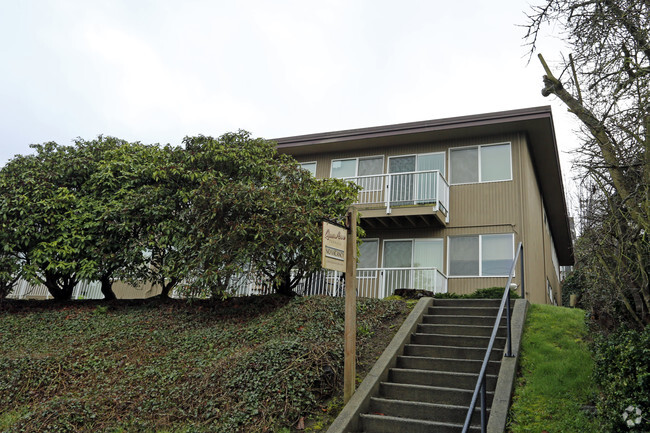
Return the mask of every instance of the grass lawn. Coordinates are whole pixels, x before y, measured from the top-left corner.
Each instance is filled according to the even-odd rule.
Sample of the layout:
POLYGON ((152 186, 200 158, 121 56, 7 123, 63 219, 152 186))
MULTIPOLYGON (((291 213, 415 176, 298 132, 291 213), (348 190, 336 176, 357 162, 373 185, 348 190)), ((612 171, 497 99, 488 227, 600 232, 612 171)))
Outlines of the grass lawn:
MULTIPOLYGON (((8 433, 65 432, 291 432, 304 422, 308 430, 317 430, 327 423, 328 414, 340 411, 343 361, 344 300, 340 298, 311 297, 290 299, 276 296, 227 299, 223 302, 147 301, 117 302, 77 301, 62 303, 50 301, 6 301, 0 304, 0 431, 8 433)), ((368 371, 410 310, 411 305, 399 300, 360 300, 358 304, 358 372, 362 375, 368 371)))
POLYGON ((513 433, 532 433, 591 432, 599 430, 595 419, 581 407, 593 404, 597 391, 591 379, 593 363, 587 344, 588 332, 585 323, 585 314, 583 310, 543 305, 530 305, 523 336, 520 363, 520 375, 511 407, 509 431, 513 433))

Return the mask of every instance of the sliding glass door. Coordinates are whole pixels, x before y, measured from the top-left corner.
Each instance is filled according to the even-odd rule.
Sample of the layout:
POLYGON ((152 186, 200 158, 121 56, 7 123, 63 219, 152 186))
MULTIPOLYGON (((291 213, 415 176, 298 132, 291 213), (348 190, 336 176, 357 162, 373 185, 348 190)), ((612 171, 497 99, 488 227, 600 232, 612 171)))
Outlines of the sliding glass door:
POLYGON ((387 293, 392 293, 397 289, 403 288, 408 289, 416 289, 434 291, 436 287, 436 277, 443 264, 443 239, 409 239, 407 240, 384 240, 383 262, 385 285, 387 293))
POLYGON ((394 174, 391 177, 391 185, 390 200, 392 206, 404 205, 420 203, 431 203, 437 201, 437 187, 438 175, 431 170, 438 170, 444 177, 445 169, 445 153, 436 153, 391 157, 389 158, 388 169, 389 173, 394 174))

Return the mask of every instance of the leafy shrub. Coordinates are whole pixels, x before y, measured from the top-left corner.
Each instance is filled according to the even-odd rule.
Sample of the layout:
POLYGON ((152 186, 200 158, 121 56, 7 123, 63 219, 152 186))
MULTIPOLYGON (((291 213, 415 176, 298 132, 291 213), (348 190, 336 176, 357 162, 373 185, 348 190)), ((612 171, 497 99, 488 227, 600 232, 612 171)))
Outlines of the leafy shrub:
MULTIPOLYGON (((478 299, 501 299, 503 295, 504 291, 504 287, 497 286, 489 288, 480 289, 471 294, 467 295, 467 298, 478 299)), ((520 298, 516 291, 511 289, 510 294, 511 299, 516 299, 520 298)))
POLYGON ((647 416, 650 411, 650 327, 646 327, 642 332, 625 328, 621 328, 614 333, 597 337, 594 343, 594 354, 595 360, 594 379, 601 389, 601 395, 597 405, 599 415, 602 419, 603 431, 614 432, 627 432, 631 429, 624 423, 623 414, 626 408, 630 406, 641 408, 644 414, 644 422, 637 427, 641 431, 648 431, 650 424, 647 416))
MULTIPOLYGON (((488 288, 479 289, 474 292, 470 294, 463 294, 463 295, 452 293, 445 293, 435 294, 433 298, 442 299, 501 299, 504 291, 504 287, 497 286, 488 288)), ((520 298, 516 291, 511 289, 510 293, 511 299, 516 299, 520 298)))
POLYGON ((583 294, 589 295, 588 291, 589 287, 584 270, 580 268, 575 268, 564 280, 562 284, 562 306, 569 307, 570 305, 570 295, 577 295, 578 301, 575 307, 583 308, 583 304, 579 302, 583 294))

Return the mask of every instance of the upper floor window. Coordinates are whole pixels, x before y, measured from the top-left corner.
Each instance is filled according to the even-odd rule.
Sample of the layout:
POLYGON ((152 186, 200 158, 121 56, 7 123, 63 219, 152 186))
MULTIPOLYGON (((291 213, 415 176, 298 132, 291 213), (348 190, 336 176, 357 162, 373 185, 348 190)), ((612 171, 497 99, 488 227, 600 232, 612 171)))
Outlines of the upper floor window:
POLYGON ((317 164, 314 160, 314 162, 306 162, 300 163, 301 168, 302 168, 308 171, 315 177, 316 175, 316 168, 317 164))
POLYGON ((339 178, 353 177, 371 175, 382 174, 384 169, 383 156, 374 156, 372 157, 342 159, 332 160, 331 171, 331 177, 339 178))
POLYGON ((511 157, 511 146, 509 142, 504 144, 486 145, 450 149, 450 162, 451 184, 457 184, 502 181, 512 180, 511 157))

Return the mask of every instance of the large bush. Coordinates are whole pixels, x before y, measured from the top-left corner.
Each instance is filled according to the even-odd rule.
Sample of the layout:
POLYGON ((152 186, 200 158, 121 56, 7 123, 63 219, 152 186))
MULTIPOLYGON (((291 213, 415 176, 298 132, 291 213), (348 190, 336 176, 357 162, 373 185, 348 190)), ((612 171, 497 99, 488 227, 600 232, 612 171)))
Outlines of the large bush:
POLYGON ((601 390, 601 395, 597 404, 599 416, 603 419, 603 430, 609 432, 650 431, 650 327, 646 327, 643 331, 622 328, 609 335, 601 335, 595 340, 594 347, 595 366, 594 371, 594 378, 601 390), (641 408, 643 415, 642 423, 630 429, 624 420, 623 414, 629 406, 641 408))
POLYGON ((43 283, 55 299, 69 300, 75 286, 80 280, 99 281, 105 300, 115 299, 111 284, 117 280, 133 283, 148 282, 160 285, 165 298, 179 283, 192 284, 190 293, 201 291, 218 298, 243 274, 254 272, 264 276, 265 290, 290 294, 302 277, 320 268, 320 223, 324 220, 341 221, 357 195, 358 185, 338 179, 316 179, 300 167, 292 157, 277 152, 275 143, 239 131, 216 138, 201 136, 184 138, 185 148, 131 143, 111 137, 100 137, 93 141, 76 140, 74 146, 61 146, 53 142, 32 146, 35 154, 15 157, 0 169, 0 296, 6 296, 18 275, 35 284, 43 283))

